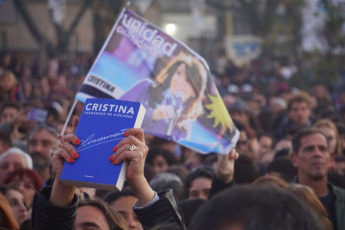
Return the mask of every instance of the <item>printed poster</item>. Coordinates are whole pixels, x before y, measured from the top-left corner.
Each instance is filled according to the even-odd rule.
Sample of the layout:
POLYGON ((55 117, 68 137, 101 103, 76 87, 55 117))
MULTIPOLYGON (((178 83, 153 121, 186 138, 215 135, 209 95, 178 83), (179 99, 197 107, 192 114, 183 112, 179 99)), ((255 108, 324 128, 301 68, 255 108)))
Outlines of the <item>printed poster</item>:
POLYGON ((204 59, 184 44, 168 35, 159 28, 142 18, 133 12, 125 8, 121 13, 76 96, 78 100, 85 102, 86 98, 94 97, 101 98, 113 98, 123 100, 142 102, 147 111, 142 126, 144 132, 175 141, 180 144, 202 153, 228 153, 236 144, 239 135, 220 96, 210 73, 209 68, 204 59))

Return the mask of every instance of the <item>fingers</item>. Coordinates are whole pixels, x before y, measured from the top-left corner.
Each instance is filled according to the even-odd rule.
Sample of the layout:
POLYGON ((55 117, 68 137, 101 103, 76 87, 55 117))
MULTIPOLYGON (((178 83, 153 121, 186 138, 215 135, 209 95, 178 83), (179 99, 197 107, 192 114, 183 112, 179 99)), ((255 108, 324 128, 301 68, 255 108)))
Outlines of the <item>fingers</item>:
POLYGON ((76 160, 79 156, 77 152, 72 144, 78 145, 79 143, 80 145, 80 140, 73 134, 67 134, 62 137, 62 143, 59 150, 56 151, 54 155, 56 155, 53 157, 62 158, 69 163, 73 163, 74 161, 75 158, 76 160))
POLYGON ((148 148, 145 143, 144 134, 142 129, 134 128, 133 128, 128 130, 128 131, 124 133, 125 138, 118 143, 114 148, 113 151, 115 152, 111 157, 110 155, 109 160, 116 164, 120 163, 125 160, 133 160, 134 158, 141 159, 145 159, 147 155, 148 149, 148 148), (130 147, 133 145, 135 149, 130 150, 130 147))
POLYGON ((139 141, 143 142, 144 145, 145 143, 144 133, 142 129, 138 128, 132 128, 128 130, 124 133, 124 136, 132 136, 136 137, 139 141))
POLYGON ((237 160, 239 156, 239 154, 236 150, 235 148, 231 150, 228 156, 228 160, 233 161, 233 160, 237 160))

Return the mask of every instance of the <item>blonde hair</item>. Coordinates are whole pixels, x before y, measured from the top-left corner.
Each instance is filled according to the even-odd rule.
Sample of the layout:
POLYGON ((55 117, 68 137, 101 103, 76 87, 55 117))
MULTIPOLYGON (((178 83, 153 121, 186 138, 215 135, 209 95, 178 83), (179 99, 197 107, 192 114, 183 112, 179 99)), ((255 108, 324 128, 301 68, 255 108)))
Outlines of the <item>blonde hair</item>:
POLYGON ((14 88, 17 84, 17 79, 13 72, 9 70, 5 70, 0 76, 0 80, 1 80, 5 77, 8 76, 10 79, 12 83, 12 86, 10 90, 12 90, 9 92, 5 92, 8 93, 14 93, 12 92, 15 88, 14 88))

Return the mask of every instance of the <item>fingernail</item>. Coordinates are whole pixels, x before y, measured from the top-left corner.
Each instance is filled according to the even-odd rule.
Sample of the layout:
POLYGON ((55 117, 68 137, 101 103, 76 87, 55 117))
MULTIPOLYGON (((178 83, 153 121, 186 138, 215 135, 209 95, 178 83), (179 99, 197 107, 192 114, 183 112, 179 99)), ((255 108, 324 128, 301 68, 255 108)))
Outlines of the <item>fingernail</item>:
POLYGON ((78 144, 76 145, 80 144, 80 141, 77 137, 74 142, 76 143, 74 144, 78 144))
POLYGON ((113 153, 114 152, 117 150, 117 146, 116 145, 113 149, 113 153))
POLYGON ((69 160, 69 163, 73 163, 74 161, 73 157, 72 159, 71 157, 69 160))
POLYGON ((126 133, 125 131, 123 135, 125 136, 129 135, 128 134, 127 130, 126 133))
POLYGON ((116 160, 115 160, 111 162, 114 164, 116 164, 116 160))
POLYGON ((75 152, 73 155, 73 158, 78 158, 78 153, 75 152))
POLYGON ((114 156, 110 156, 109 159, 109 161, 113 161, 114 156))

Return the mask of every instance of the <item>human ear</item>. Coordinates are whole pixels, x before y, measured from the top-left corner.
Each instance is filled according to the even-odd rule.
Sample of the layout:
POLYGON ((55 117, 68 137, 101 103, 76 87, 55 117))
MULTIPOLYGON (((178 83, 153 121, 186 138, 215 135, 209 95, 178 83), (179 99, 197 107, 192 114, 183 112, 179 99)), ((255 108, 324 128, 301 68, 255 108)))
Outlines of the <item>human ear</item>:
POLYGON ((295 152, 291 153, 290 158, 291 161, 294 166, 297 167, 298 165, 298 158, 297 153, 293 153, 295 152))

